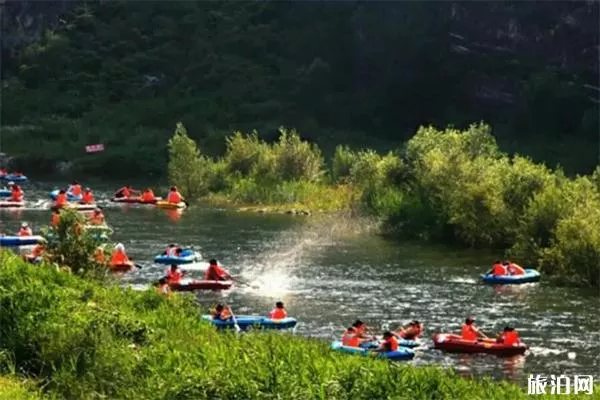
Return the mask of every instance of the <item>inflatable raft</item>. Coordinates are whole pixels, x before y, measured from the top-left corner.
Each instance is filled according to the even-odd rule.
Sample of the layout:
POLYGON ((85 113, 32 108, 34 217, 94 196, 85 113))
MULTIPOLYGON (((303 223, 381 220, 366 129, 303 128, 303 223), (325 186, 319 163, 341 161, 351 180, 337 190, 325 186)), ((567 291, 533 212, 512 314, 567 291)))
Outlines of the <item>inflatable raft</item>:
POLYGON ((135 264, 133 262, 129 262, 127 263, 116 265, 109 265, 108 267, 111 271, 116 272, 126 272, 131 270, 135 268, 135 264))
POLYGON ((8 189, 0 189, 0 198, 4 198, 12 196, 11 195, 12 191, 8 189))
POLYGON ((0 201, 0 208, 22 208, 25 206, 25 202, 23 201, 15 201, 3 200, 5 201, 0 201))
MULTIPOLYGON (((247 330, 248 328, 265 329, 272 329, 281 330, 294 328, 298 321, 294 318, 289 317, 277 320, 262 316, 240 315, 236 315, 235 317, 238 325, 241 330, 247 330)), ((219 329, 234 328, 235 324, 232 319, 224 320, 226 321, 218 320, 213 320, 211 315, 203 315, 201 319, 208 321, 213 325, 219 329)))
POLYGON ((188 264, 193 263, 200 260, 202 257, 191 249, 183 249, 180 256, 175 256, 159 255, 154 258, 154 262, 158 264, 173 265, 177 265, 188 264))
POLYGON ((494 339, 482 339, 475 341, 464 340, 458 335, 441 333, 434 335, 433 340, 434 344, 434 348, 449 352, 464 353, 482 353, 493 354, 499 356, 512 356, 524 354, 528 348, 528 346, 524 344, 506 345, 501 343, 497 343, 494 339))
POLYGON ((34 236, 0 236, 0 246, 7 247, 15 247, 29 245, 34 245, 40 243, 45 242, 45 240, 42 236, 36 235, 34 236))
MULTIPOLYGON (((398 339, 398 342, 399 346, 403 347, 410 348, 418 347, 419 345, 418 341, 402 339, 398 339)), ((360 344, 360 347, 366 349, 370 349, 379 347, 380 342, 376 341, 372 341, 370 342, 364 342, 360 344)))
POLYGON ((134 204, 146 204, 153 205, 162 200, 160 197, 155 198, 155 200, 151 201, 145 201, 143 200, 139 197, 121 197, 119 198, 115 197, 110 199, 111 202, 119 203, 134 204))
POLYGON ((531 269, 525 269, 525 274, 521 275, 504 275, 482 274, 481 277, 484 283, 493 284, 519 284, 537 282, 540 280, 540 274, 538 271, 531 269))
POLYGON ((231 288, 234 282, 230 281, 226 281, 204 280, 182 280, 179 284, 171 284, 170 287, 173 291, 184 291, 207 290, 226 290, 231 288))
POLYGON ((164 209, 183 209, 187 207, 186 203, 184 202, 176 203, 172 203, 165 200, 160 200, 156 202, 156 207, 164 209))
POLYGON ((22 183, 27 181, 28 179, 26 176, 22 175, 7 174, 7 175, 0 176, 0 180, 10 181, 15 182, 22 183))
MULTIPOLYGON (((67 200, 71 202, 78 202, 82 200, 82 196, 76 196, 69 192, 67 192, 67 200)), ((50 193, 50 198, 55 201, 59 193, 59 191, 58 189, 51 192, 50 193)))
MULTIPOLYGON (((403 347, 399 347, 397 351, 379 353, 376 357, 388 359, 393 360, 409 360, 413 358, 415 354, 413 350, 403 347)), ((341 341, 334 341, 331 345, 332 350, 350 354, 362 355, 365 356, 370 354, 372 352, 360 347, 356 347, 344 346, 341 341)))

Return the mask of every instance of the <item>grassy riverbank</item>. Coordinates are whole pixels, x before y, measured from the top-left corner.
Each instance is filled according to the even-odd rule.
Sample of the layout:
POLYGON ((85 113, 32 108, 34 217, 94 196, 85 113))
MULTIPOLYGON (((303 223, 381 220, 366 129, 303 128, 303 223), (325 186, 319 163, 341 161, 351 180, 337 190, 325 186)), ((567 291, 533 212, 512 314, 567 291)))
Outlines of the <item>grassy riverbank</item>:
POLYGON ((429 240, 462 246, 496 249, 499 258, 508 256, 525 265, 540 268, 546 276, 566 284, 598 287, 600 272, 600 167, 590 176, 567 177, 560 168, 553 169, 520 156, 510 157, 499 149, 489 127, 483 124, 473 125, 467 130, 420 128, 416 135, 397 151, 381 154, 371 150, 355 150, 340 145, 327 165, 318 146, 302 140, 296 132, 282 129, 278 142, 270 144, 259 139, 258 135, 236 133, 227 139, 225 155, 216 159, 202 154, 180 123, 170 143, 169 179, 190 198, 202 198, 214 204, 239 205, 244 210, 264 212, 319 211, 349 211, 380 218, 382 233, 396 238, 429 240))
MULTIPOLYGON (((518 399, 527 397, 519 386, 486 380, 467 380, 443 369, 390 364, 385 361, 335 354, 329 351, 327 343, 275 333, 253 333, 240 337, 219 333, 198 318, 200 313, 191 296, 160 297, 154 291, 138 292, 77 277, 50 267, 26 265, 15 256, 3 251, 0 255, 0 336, 1 372, 17 371, 24 376, 35 378, 49 395, 72 399, 116 398, 121 399, 231 399, 235 398, 370 399, 379 398, 444 399, 518 399)), ((14 393, 19 394, 23 389, 13 385, 14 393)))

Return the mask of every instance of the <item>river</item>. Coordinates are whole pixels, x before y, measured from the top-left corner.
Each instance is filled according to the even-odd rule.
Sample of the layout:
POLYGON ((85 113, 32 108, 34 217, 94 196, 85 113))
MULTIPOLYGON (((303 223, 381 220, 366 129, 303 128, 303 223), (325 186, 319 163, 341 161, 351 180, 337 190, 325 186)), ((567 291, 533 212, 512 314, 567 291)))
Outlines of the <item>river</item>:
MULTIPOLYGON (((198 249, 206 259, 215 258, 234 274, 252 283, 254 288, 240 286, 226 292, 199 292, 194 295, 204 309, 219 302, 229 303, 238 314, 269 312, 276 300, 284 301, 290 314, 300 321, 295 333, 330 340, 340 336, 344 328, 359 318, 378 330, 394 328, 413 319, 424 321, 426 342, 437 332, 458 332, 466 315, 475 315, 478 325, 490 336, 509 324, 518 329, 524 342, 532 347, 527 355, 508 359, 487 355, 446 354, 432 349, 422 349, 411 363, 450 366, 462 374, 480 376, 489 375, 523 384, 529 374, 575 374, 600 376, 600 317, 598 313, 598 292, 582 289, 557 287, 544 283, 497 287, 480 284, 478 275, 491 264, 494 256, 483 252, 461 251, 425 244, 392 242, 356 228, 358 224, 338 218, 328 218, 244 213, 193 206, 181 213, 134 205, 115 205, 105 201, 98 201, 104 208, 108 224, 115 229, 113 240, 123 242, 130 256, 144 267, 120 278, 126 284, 141 288, 162 276, 165 268, 152 263, 151 259, 171 241, 198 249)), ((29 209, 14 211, 0 210, 0 231, 16 232, 20 221, 28 221, 36 231, 50 220, 50 212, 42 208, 51 186, 30 190, 25 186, 29 209)), ((192 272, 193 276, 201 277, 201 272, 192 272)))

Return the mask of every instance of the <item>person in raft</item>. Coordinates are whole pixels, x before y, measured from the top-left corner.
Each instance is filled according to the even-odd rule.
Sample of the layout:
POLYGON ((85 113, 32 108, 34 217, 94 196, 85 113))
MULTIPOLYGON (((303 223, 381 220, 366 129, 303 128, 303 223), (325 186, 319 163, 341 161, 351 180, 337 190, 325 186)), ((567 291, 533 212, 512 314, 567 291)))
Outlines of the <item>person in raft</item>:
POLYGON ((383 341, 379 347, 372 350, 377 353, 397 351, 399 346, 398 341, 395 335, 391 331, 386 331, 383 335, 383 341))
POLYGON ((360 342, 363 342, 376 340, 376 338, 372 336, 368 336, 366 333, 368 329, 367 325, 362 321, 360 320, 356 320, 353 325, 357 337, 359 338, 360 342))
POLYGON ((90 188, 86 188, 83 194, 82 199, 80 203, 83 204, 93 204, 95 203, 95 199, 93 194, 90 188))
POLYGON ((156 200, 156 198, 152 189, 148 188, 142 193, 141 197, 141 201, 144 202, 152 202, 156 200))
POLYGON ((359 337, 357 335, 355 328, 352 326, 347 328, 347 330, 343 333, 342 338, 342 343, 344 346, 355 347, 359 347, 361 342, 359 337))
POLYGON ((25 236, 32 236, 33 234, 32 229, 29 227, 27 222, 23 222, 21 225, 21 227, 17 235, 22 237, 25 236))
POLYGON ((488 272, 495 276, 499 276, 508 275, 508 272, 505 265, 499 261, 495 261, 492 267, 492 271, 488 272))
POLYGON ((69 188, 68 187, 68 192, 73 196, 79 197, 82 196, 82 188, 78 181, 73 181, 69 188))
POLYGON ((134 195, 140 194, 139 193, 139 191, 133 189, 128 185, 125 186, 119 189, 114 193, 113 197, 118 198, 128 198, 134 195))
POLYGON ((169 267, 166 272, 166 278, 169 284, 179 284, 181 281, 184 275, 184 271, 181 270, 178 266, 174 264, 169 267))
POLYGON ((479 338, 488 338, 474 325, 475 319, 472 317, 467 317, 462 327, 461 336, 462 340, 475 341, 479 338))
POLYGON ((159 279, 159 280, 156 284, 156 291, 161 295, 163 295, 170 296, 172 292, 171 291, 168 281, 166 277, 164 277, 159 279))
POLYGON ((112 254, 110 264, 111 266, 115 266, 127 264, 131 261, 130 260, 125 251, 125 247, 122 243, 118 243, 115 247, 114 251, 112 254))
POLYGON ((507 326, 506 326, 503 331, 503 332, 498 334, 497 343, 501 343, 507 345, 518 345, 521 343, 520 338, 518 333, 514 328, 507 326))
POLYGON ((51 223, 50 222, 51 227, 55 229, 58 228, 58 227, 60 223, 60 210, 54 209, 56 210, 52 210, 51 223))
POLYGON ((100 208, 96 208, 95 210, 94 208, 93 214, 89 217, 89 221, 88 221, 90 225, 104 225, 105 223, 105 218, 103 213, 101 209, 100 208))
POLYGON ((61 208, 67 205, 68 204, 68 200, 66 192, 64 189, 60 189, 58 194, 55 200, 55 204, 54 204, 56 208, 61 208))
POLYGON ((284 303, 279 301, 280 302, 276 302, 275 307, 268 315, 270 319, 276 320, 283 319, 287 317, 287 313, 284 307, 284 303))
POLYGON ((422 335, 423 329, 423 324, 416 320, 409 322, 407 327, 402 327, 394 332, 393 333, 399 338, 407 340, 414 340, 422 335))
POLYGON ((209 262, 209 266, 204 275, 204 280, 225 281, 231 279, 231 274, 220 266, 219 267, 217 260, 211 259, 209 262))
POLYGON ((508 274, 513 275, 523 275, 526 273, 524 269, 520 266, 516 264, 511 262, 506 261, 502 264, 506 267, 508 274))
POLYGON ((162 254, 162 255, 172 257, 179 257, 183 249, 175 244, 171 243, 172 244, 169 244, 165 250, 162 254))
POLYGON ((228 320, 232 318, 232 314, 231 309, 229 306, 223 306, 222 304, 218 304, 215 308, 211 313, 212 319, 215 320, 219 320, 224 321, 228 320))
POLYGON ((167 201, 170 203, 178 204, 184 200, 182 196, 179 192, 177 188, 178 187, 172 186, 174 187, 171 187, 167 197, 167 201))
POLYGON ((11 188, 11 201, 14 202, 19 202, 23 201, 24 194, 20 186, 13 183, 13 184, 11 188))
POLYGON ((24 260, 31 263, 35 262, 38 258, 39 257, 41 257, 45 249, 45 245, 43 244, 38 244, 33 248, 31 253, 23 256, 24 260))

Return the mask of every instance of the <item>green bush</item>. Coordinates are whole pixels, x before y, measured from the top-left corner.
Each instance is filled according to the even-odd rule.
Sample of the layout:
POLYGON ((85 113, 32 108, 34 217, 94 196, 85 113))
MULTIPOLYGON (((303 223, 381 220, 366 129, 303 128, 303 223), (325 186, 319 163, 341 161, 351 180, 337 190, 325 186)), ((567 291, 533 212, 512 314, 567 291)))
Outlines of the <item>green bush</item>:
POLYGON ((50 396, 43 397, 40 390, 36 390, 30 382, 21 381, 14 377, 10 376, 8 377, 0 376, 0 400, 39 400, 43 398, 50 400, 50 396))
POLYGON ((319 180, 323 174, 323 166, 324 162, 321 152, 317 146, 302 140, 295 130, 289 131, 284 128, 280 128, 280 136, 278 142, 273 145, 273 149, 275 156, 278 175, 280 179, 285 181, 294 180, 305 180, 311 182, 319 180))
POLYGON ((333 353, 324 342, 296 337, 284 334, 255 332, 238 337, 231 333, 220 333, 200 319, 198 310, 191 297, 177 295, 165 299, 153 290, 139 292, 114 286, 106 287, 55 270, 28 265, 9 252, 0 252, 1 261, 0 322, 0 351, 12 354, 17 372, 40 379, 46 392, 59 398, 78 399, 116 398, 121 399, 253 399, 262 398, 347 399, 399 398, 424 399, 438 398, 443 399, 523 399, 527 397, 519 387, 505 383, 494 383, 488 379, 479 380, 463 379, 452 372, 433 367, 418 367, 393 364, 385 361, 333 353))
POLYGON ((333 182, 340 182, 350 177, 352 168, 358 159, 358 154, 347 146, 338 145, 335 150, 331 163, 331 174, 333 182))
POLYGON ((258 138, 257 131, 245 136, 239 132, 235 132, 233 135, 226 138, 226 152, 224 158, 229 173, 238 173, 244 176, 249 176, 256 168, 263 154, 270 151, 269 146, 263 141, 258 138))

